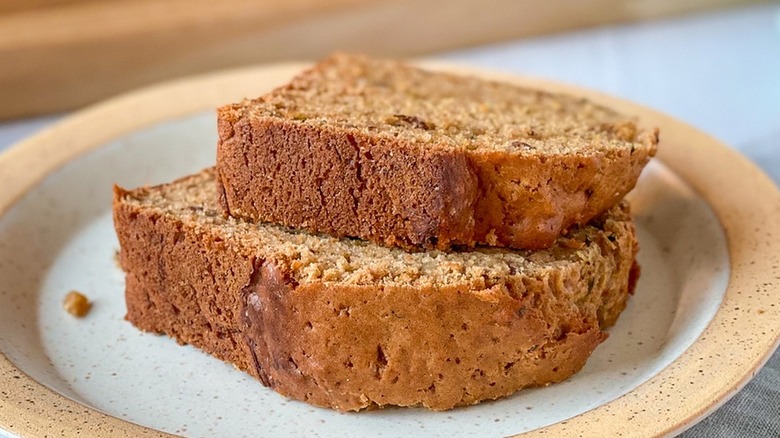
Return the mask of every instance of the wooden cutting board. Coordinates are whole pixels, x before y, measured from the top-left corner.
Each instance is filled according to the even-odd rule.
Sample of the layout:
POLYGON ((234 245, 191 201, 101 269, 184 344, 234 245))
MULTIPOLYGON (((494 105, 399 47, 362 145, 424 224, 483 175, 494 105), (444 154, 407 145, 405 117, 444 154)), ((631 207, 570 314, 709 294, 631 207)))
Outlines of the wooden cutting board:
POLYGON ((109 0, 5 0, 0 3, 0 120, 73 109, 136 87, 177 76, 270 61, 315 59, 335 50, 359 51, 376 55, 409 56, 589 26, 654 18, 709 8, 748 3, 740 0, 591 0, 481 0, 109 0))

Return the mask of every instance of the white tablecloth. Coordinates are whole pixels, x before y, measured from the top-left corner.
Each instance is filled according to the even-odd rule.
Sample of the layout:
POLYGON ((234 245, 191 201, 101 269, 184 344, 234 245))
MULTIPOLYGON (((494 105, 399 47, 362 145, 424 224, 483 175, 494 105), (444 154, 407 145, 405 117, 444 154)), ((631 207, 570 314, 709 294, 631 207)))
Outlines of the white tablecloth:
MULTIPOLYGON (((615 26, 480 47, 439 54, 440 59, 498 70, 559 80, 600 90, 641 103, 672 115, 695 126, 743 152, 765 170, 776 182, 780 184, 780 4, 775 3, 652 22, 615 26)), ((780 353, 777 353, 750 384, 719 410, 685 433, 684 437, 780 436, 780 353)), ((0 124, 0 150, 56 121, 60 115, 0 124)))

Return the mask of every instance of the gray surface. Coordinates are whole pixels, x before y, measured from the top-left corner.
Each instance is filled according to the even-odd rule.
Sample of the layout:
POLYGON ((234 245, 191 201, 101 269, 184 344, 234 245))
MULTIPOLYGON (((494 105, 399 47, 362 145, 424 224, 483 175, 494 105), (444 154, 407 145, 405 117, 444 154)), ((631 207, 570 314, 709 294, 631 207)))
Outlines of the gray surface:
MULTIPOLYGON (((651 23, 610 27, 569 34, 470 49, 441 55, 442 59, 511 72, 547 77, 598 89, 642 103, 673 115, 694 125, 738 149, 756 163, 780 185, 780 4, 770 4, 651 23)), ((684 433, 682 437, 780 437, 780 353, 775 353, 767 364, 745 388, 718 410, 684 433)), ((0 150, 53 122, 55 117, 0 124, 0 150)))
POLYGON ((687 438, 700 438, 765 437, 775 437, 780 436, 779 414, 780 392, 780 353, 776 352, 767 364, 747 386, 713 414, 679 436, 687 438))

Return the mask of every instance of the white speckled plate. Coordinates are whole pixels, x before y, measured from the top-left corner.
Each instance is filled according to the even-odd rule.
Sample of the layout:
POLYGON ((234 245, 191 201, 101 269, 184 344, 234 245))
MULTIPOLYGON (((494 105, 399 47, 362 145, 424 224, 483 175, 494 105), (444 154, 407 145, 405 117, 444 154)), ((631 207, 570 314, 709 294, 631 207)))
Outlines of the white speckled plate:
POLYGON ((561 435, 654 436, 680 431, 720 404, 747 382, 774 349, 780 333, 780 193, 755 167, 737 154, 694 129, 653 111, 593 92, 540 81, 494 75, 518 83, 581 94, 639 116, 643 124, 659 126, 663 135, 658 159, 649 166, 631 197, 640 233, 642 278, 627 310, 582 371, 567 381, 550 387, 524 391, 506 399, 442 413, 413 409, 391 409, 355 414, 342 414, 283 399, 246 375, 190 347, 180 347, 168 338, 140 333, 124 320, 123 276, 113 259, 117 245, 110 218, 111 185, 115 182, 127 187, 167 181, 211 165, 215 156, 214 106, 258 94, 289 79, 302 65, 279 65, 231 72, 180 81, 130 94, 77 113, 54 127, 14 147, 0 158, 0 427, 20 435, 158 436, 165 432, 193 436, 336 436, 351 435, 502 436, 520 433, 561 435), (73 288, 95 300, 91 313, 83 320, 73 318, 61 309, 62 297, 73 288))

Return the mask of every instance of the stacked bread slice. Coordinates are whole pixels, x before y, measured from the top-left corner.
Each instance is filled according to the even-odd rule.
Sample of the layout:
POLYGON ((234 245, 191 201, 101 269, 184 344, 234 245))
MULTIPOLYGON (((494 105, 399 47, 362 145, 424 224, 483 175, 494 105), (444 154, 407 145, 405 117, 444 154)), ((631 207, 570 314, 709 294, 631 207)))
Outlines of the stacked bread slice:
POLYGON ((285 396, 340 410, 419 405, 440 411, 508 395, 522 388, 562 381, 580 369, 624 308, 639 274, 635 259, 638 246, 627 203, 622 201, 657 148, 657 131, 640 131, 633 120, 583 99, 472 78, 425 71, 401 63, 350 55, 333 55, 266 96, 218 109, 217 167, 164 185, 130 190, 115 188, 114 219, 121 246, 120 261, 126 273, 127 319, 141 330, 163 333, 234 364, 285 396))

